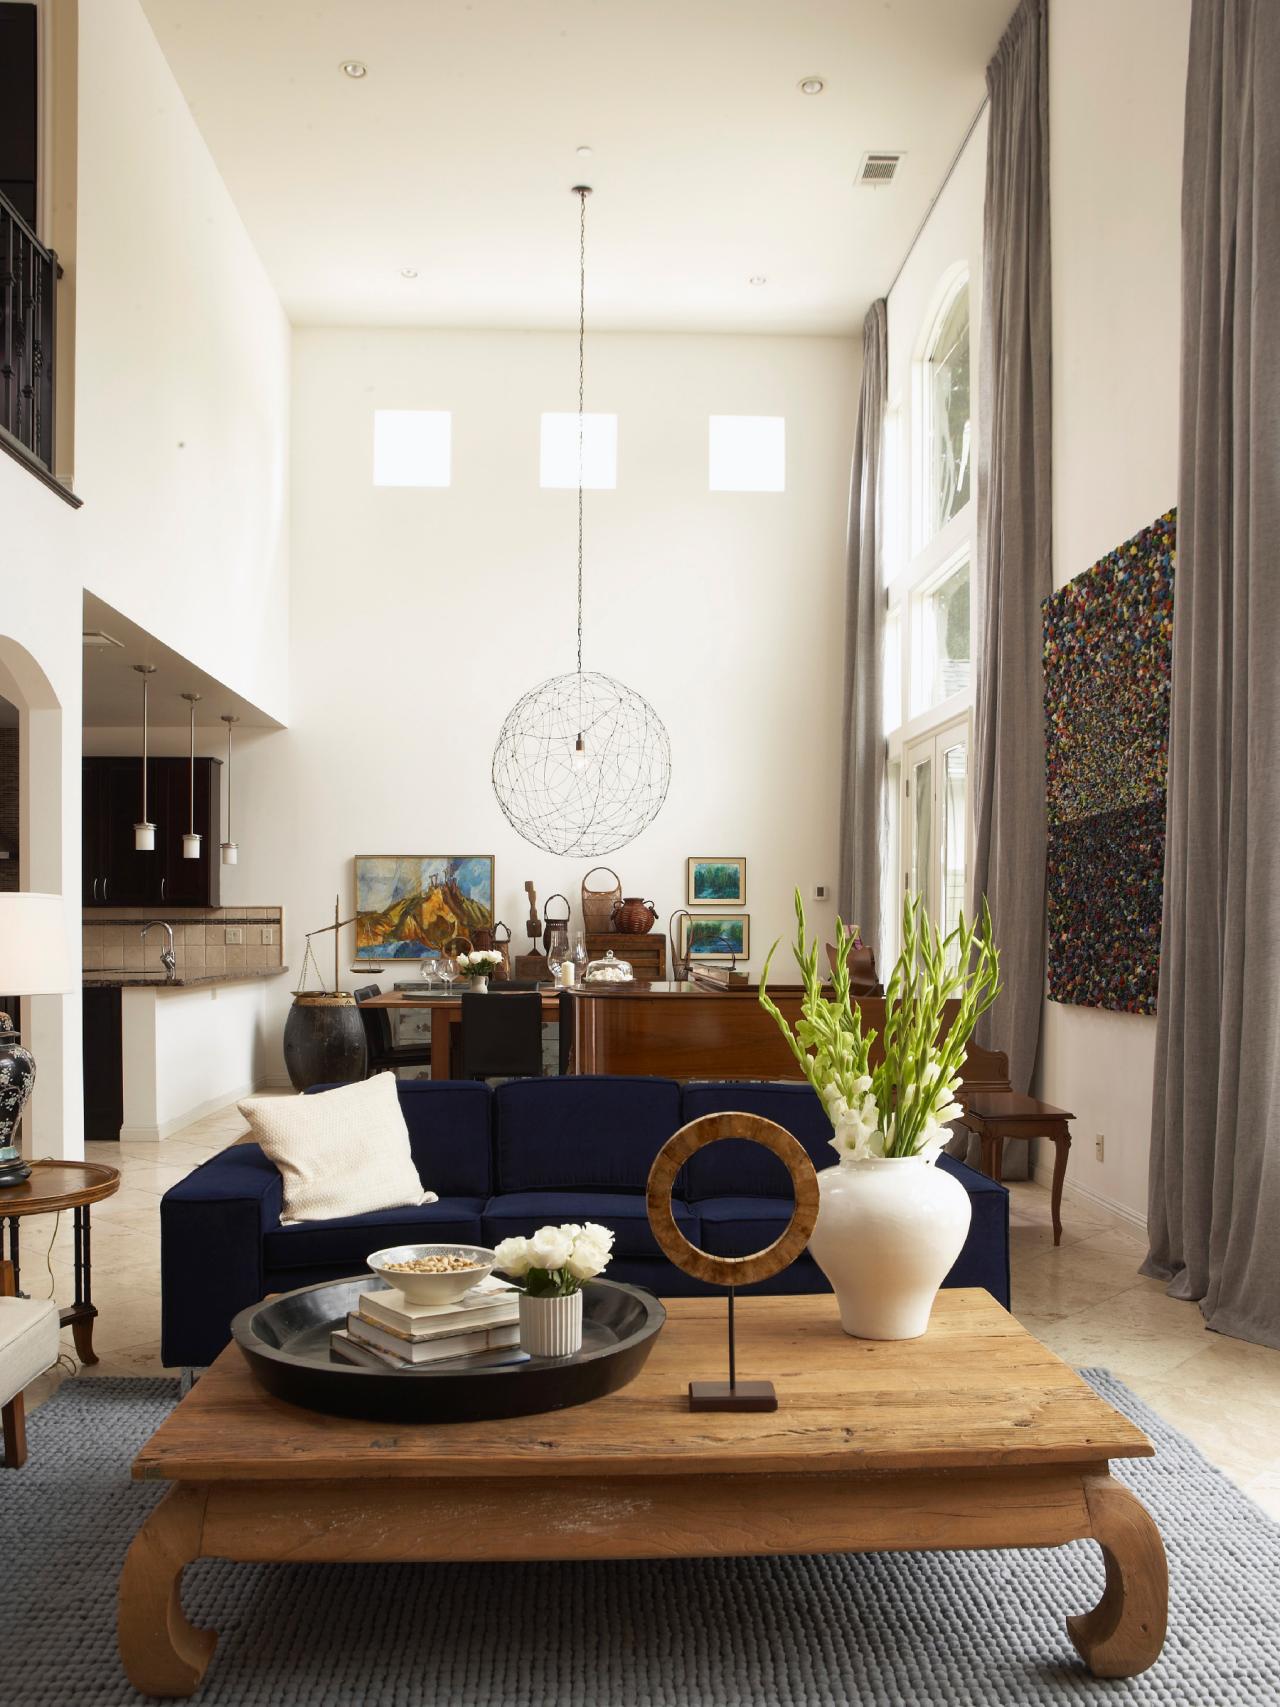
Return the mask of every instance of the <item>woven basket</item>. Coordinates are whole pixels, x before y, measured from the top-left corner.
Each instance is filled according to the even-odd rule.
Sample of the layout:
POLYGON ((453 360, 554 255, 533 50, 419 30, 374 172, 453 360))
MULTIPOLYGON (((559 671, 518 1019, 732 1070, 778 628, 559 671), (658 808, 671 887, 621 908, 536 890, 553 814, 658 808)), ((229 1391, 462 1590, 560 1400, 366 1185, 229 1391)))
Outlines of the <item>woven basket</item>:
POLYGON ((616 902, 622 899, 622 888, 617 874, 607 867, 596 867, 587 873, 582 882, 581 890, 584 930, 589 934, 614 931, 612 911, 616 902), (598 871, 607 871, 614 880, 613 886, 606 890, 593 890, 588 888, 588 880, 598 871))

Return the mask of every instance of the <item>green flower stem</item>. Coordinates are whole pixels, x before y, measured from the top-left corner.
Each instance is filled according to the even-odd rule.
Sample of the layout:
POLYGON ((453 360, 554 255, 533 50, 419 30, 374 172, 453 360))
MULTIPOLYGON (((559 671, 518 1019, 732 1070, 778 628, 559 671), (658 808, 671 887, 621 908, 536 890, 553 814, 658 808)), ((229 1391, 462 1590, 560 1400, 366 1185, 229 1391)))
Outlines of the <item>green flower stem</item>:
POLYGON ((999 995, 999 959, 986 900, 976 925, 961 916, 957 927, 944 938, 928 916, 922 898, 907 896, 903 908, 902 949, 886 989, 881 1063, 872 1071, 868 1065, 875 1031, 863 1032, 861 1010, 849 995, 848 951, 859 932, 837 919, 836 960, 829 999, 818 970, 818 939, 809 942, 802 896, 795 890, 797 934, 793 951, 804 987, 800 1017, 792 1028, 768 994, 768 977, 777 942, 769 951, 760 980, 759 1003, 774 1019, 805 1076, 824 1101, 834 1092, 852 1107, 860 1098, 854 1083, 868 1074, 880 1114, 885 1156, 908 1157, 920 1152, 941 1084, 957 1080, 975 1025, 999 995), (944 1038, 940 1034, 946 1004, 955 999, 959 1007, 944 1038))

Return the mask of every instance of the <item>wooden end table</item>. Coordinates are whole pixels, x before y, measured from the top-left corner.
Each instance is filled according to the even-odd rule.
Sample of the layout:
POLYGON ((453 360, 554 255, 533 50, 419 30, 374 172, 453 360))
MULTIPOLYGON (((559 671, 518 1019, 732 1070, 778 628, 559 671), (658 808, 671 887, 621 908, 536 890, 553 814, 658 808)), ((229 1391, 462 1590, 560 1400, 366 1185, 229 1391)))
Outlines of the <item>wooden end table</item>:
POLYGON ((1096 1609, 1066 1621, 1070 1638, 1096 1676, 1127 1677, 1148 1668, 1162 1651, 1168 1588, 1165 1552, 1154 1522, 1136 1497, 1109 1473, 1109 1459, 1153 1455, 1149 1440, 979 1289, 940 1293, 927 1336, 902 1343, 853 1340, 842 1333, 831 1297, 745 1297, 738 1302, 741 1361, 777 1386, 776 1412, 690 1413, 686 1395, 690 1377, 719 1372, 726 1348, 723 1299, 669 1300, 669 1319, 640 1375, 628 1388, 584 1406, 533 1417, 454 1425, 379 1424, 319 1415, 271 1398, 257 1384, 239 1347, 230 1345, 136 1456, 133 1477, 172 1484, 133 1540, 119 1581, 118 1638, 125 1670, 137 1689, 152 1696, 188 1696, 201 1684, 217 1635, 187 1623, 179 1599, 184 1566, 203 1556, 255 1562, 619 1559, 1054 1546, 1092 1536, 1106 1556, 1106 1589, 1096 1609))
POLYGON ((99 1361, 92 1347, 92 1324, 98 1313, 91 1296, 91 1248, 90 1205, 114 1194, 120 1186, 119 1170, 104 1164, 74 1161, 40 1160, 31 1163, 31 1175, 20 1184, 0 1188, 0 1256, 7 1256, 13 1267, 15 1288, 21 1296, 20 1267, 20 1222, 24 1216, 53 1213, 69 1208, 73 1210, 74 1303, 60 1310, 60 1326, 71 1325, 76 1352, 83 1364, 90 1365, 99 1361), (7 1251, 4 1237, 7 1222, 7 1251))
POLYGON ((966 1100, 960 1121, 980 1138, 982 1149, 982 1171, 995 1182, 1001 1183, 1003 1150, 1005 1138, 1027 1140, 1042 1137, 1052 1140, 1056 1147, 1051 1193, 1051 1212, 1055 1246, 1061 1245, 1061 1201, 1071 1142, 1069 1123, 1076 1115, 1032 1097, 1008 1091, 981 1091, 966 1100))

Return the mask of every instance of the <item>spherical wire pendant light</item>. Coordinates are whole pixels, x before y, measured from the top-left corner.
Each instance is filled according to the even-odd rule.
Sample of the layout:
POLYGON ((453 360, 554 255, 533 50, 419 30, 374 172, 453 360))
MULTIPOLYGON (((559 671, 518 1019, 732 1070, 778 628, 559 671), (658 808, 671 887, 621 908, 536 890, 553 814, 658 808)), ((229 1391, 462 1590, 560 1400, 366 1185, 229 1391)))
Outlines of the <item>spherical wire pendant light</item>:
POLYGON ((593 857, 615 851, 635 839, 654 819, 664 803, 670 779, 670 740, 662 721, 647 700, 613 677, 583 668, 583 492, 585 337, 585 212, 589 186, 574 187, 580 202, 579 241, 580 298, 579 303, 577 638, 577 671, 549 678, 524 694, 507 714, 494 749, 491 774, 495 795, 505 816, 523 840, 554 854, 593 857))

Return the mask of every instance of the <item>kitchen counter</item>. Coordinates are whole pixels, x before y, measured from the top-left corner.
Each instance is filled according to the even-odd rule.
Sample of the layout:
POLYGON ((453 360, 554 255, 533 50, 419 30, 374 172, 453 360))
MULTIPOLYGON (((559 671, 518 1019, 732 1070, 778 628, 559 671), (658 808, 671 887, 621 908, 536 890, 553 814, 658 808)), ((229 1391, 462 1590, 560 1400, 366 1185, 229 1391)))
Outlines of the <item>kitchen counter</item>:
POLYGON ((279 977, 288 972, 289 967, 281 966, 242 968, 189 974, 171 978, 153 969, 135 971, 127 970, 107 970, 86 972, 83 976, 83 988, 120 988, 179 989, 205 987, 279 977))

